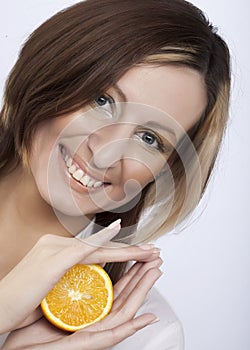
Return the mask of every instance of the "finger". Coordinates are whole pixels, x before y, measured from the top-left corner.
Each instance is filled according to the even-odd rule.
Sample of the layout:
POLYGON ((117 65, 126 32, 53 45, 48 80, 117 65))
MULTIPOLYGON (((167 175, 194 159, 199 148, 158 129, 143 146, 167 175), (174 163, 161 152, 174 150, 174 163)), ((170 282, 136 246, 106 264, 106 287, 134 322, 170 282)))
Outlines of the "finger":
POLYGON ((121 219, 118 219, 110 224, 108 227, 106 227, 100 231, 95 234, 92 235, 86 239, 82 240, 80 238, 80 241, 82 241, 89 245, 97 248, 104 245, 105 243, 107 244, 119 231, 121 227, 121 219))
POLYGON ((94 350, 102 350, 113 346, 118 343, 131 336, 141 329, 159 320, 157 318, 154 314, 144 314, 117 326, 112 329, 105 330, 100 332, 88 332, 85 330, 77 332, 73 335, 71 340, 67 339, 72 345, 73 343, 72 341, 74 337, 78 342, 71 349, 94 350))
MULTIPOLYGON (((45 250, 44 262, 39 269, 40 282, 45 279, 44 288, 46 285, 46 290, 43 291, 44 297, 49 291, 58 281, 69 268, 83 260, 85 264, 89 263, 86 258, 100 248, 99 247, 106 243, 118 233, 121 227, 120 222, 120 218, 107 227, 96 234, 84 240, 82 240, 75 238, 65 238, 62 240, 57 240, 60 244, 63 243, 63 247, 53 246, 51 241, 55 241, 57 237, 49 235, 43 239, 38 252, 42 255, 45 250), (54 254, 46 252, 50 249, 54 249, 54 254), (40 249, 44 246, 44 249, 40 249), (49 274, 47 273, 49 268, 49 274)), ((29 265, 34 269, 33 263, 29 265)))
POLYGON ((15 328, 17 329, 22 328, 32 324, 33 323, 37 321, 42 318, 43 314, 40 308, 36 308, 36 310, 27 317, 22 323, 18 325, 19 326, 15 328))
POLYGON ((159 268, 162 264, 163 262, 161 258, 159 258, 154 261, 149 263, 142 264, 135 274, 132 275, 130 279, 127 279, 126 284, 124 283, 116 288, 116 284, 114 290, 115 300, 113 304, 112 309, 114 311, 120 308, 127 300, 130 294, 137 286, 139 282, 143 277, 146 273, 148 271, 153 268, 159 268))
MULTIPOLYGON (((67 260, 69 267, 70 267, 82 260, 87 263, 85 259, 91 254, 98 249, 109 242, 119 231, 121 227, 120 222, 121 222, 120 218, 107 227, 97 233, 92 235, 86 239, 73 238, 69 238, 69 245, 65 249, 59 250, 56 256, 59 264, 61 263, 62 259, 67 260)), ((52 258, 55 259, 55 256, 52 258)))
POLYGON ((117 314, 119 318, 123 319, 125 321, 129 319, 134 316, 145 300, 146 297, 149 291, 162 274, 162 272, 157 268, 152 268, 144 274, 142 278, 135 286, 133 290, 127 297, 126 301, 119 310, 117 314))
POLYGON ((127 298, 125 303, 118 309, 114 311, 112 309, 109 315, 104 319, 88 327, 88 331, 94 332, 103 330, 108 328, 112 328, 133 318, 143 303, 145 299, 147 294, 154 284, 159 277, 160 277, 162 273, 158 268, 153 268, 145 273, 142 279, 137 284, 134 289, 127 298))
MULTIPOLYGON (((7 332, 22 323, 27 317, 39 305, 41 301, 67 270, 86 256, 97 250, 100 245, 104 244, 114 237, 120 231, 120 219, 119 219, 100 232, 86 240, 83 244, 80 240, 68 238, 69 246, 65 248, 60 245, 62 241, 61 239, 52 235, 45 235, 19 263, 1 280, 0 301, 5 307, 6 321, 3 330, 7 332), (23 290, 25 286, 25 293, 20 295, 21 299, 18 304, 15 302, 17 289, 23 290), (58 242, 54 246, 51 242, 58 242)), ((63 241, 65 245, 65 237, 63 241)))
MULTIPOLYGON (((124 248, 132 246, 132 244, 128 244, 121 242, 117 242, 111 241, 107 243, 107 247, 110 248, 124 248)), ((138 246, 146 250, 149 249, 154 248, 155 246, 154 244, 150 243, 145 243, 147 244, 135 245, 133 246, 138 246)))
POLYGON ((147 260, 151 261, 156 259, 160 253, 157 248, 152 248, 145 250, 144 248, 135 246, 129 246, 125 248, 116 248, 118 249, 110 248, 100 248, 94 252, 90 255, 84 257, 83 263, 91 264, 93 263, 114 262, 125 262, 133 260, 136 261, 143 261, 147 260))
POLYGON ((143 263, 136 262, 127 272, 126 272, 114 286, 114 301, 119 296, 122 291, 131 280, 137 274, 141 267, 142 267, 143 263))
MULTIPOLYGON (((142 249, 143 250, 149 251, 154 253, 155 255, 150 256, 146 257, 143 256, 140 260, 140 258, 135 261, 142 261, 142 262, 154 260, 156 254, 159 255, 161 250, 161 249, 157 247, 156 248, 154 244, 150 243, 151 244, 145 244, 137 246, 133 246, 136 247, 138 247, 142 249)), ((107 243, 107 247, 110 248, 125 248, 132 247, 132 245, 116 242, 111 241, 107 243)))
POLYGON ((47 349, 47 345, 51 340, 55 341, 60 339, 66 336, 66 333, 58 328, 49 323, 44 317, 38 321, 26 327, 11 332, 8 337, 4 344, 3 350, 11 349, 12 350, 37 350, 41 348, 42 350, 47 349))
MULTIPOLYGON (((104 229, 84 240, 73 238, 66 238, 69 243, 68 248, 60 249, 46 259, 46 263, 44 263, 44 270, 40 269, 40 273, 39 276, 47 280, 46 290, 43 291, 44 297, 48 292, 58 281, 66 271, 74 265, 80 262, 86 264, 103 262, 102 257, 98 259, 99 253, 94 255, 95 251, 98 251, 102 245, 108 243, 119 231, 121 227, 120 222, 122 221, 119 219, 114 222, 104 229), (50 283, 48 283, 48 267, 49 265, 49 271, 50 283), (89 256, 93 256, 89 259, 88 258, 89 256)), ((130 254, 126 256, 135 255, 134 250, 130 250, 130 254)), ((113 260, 118 262, 118 256, 113 260)), ((137 255, 141 255, 139 253, 140 249, 137 250, 137 255)), ((63 242, 65 243, 65 238, 63 242)), ((47 245, 49 244, 47 241, 47 245)), ((142 252, 144 251, 142 248, 142 252)))
POLYGON ((118 219, 102 230, 86 239, 60 237, 53 235, 48 234, 41 237, 30 253, 27 254, 26 259, 30 255, 38 256, 43 254, 43 259, 44 263, 43 265, 46 269, 45 273, 47 273, 47 264, 54 269, 57 276, 59 269, 62 275, 66 270, 86 257, 92 253, 100 247, 108 243, 119 231, 121 227, 120 223, 121 219, 118 219))
POLYGON ((132 268, 115 284, 114 289, 114 299, 118 298, 118 296, 123 295, 125 299, 135 287, 139 281, 143 276, 146 272, 152 268, 156 268, 161 266, 163 262, 163 261, 159 256, 158 258, 150 262, 144 263, 138 263, 134 264, 132 268))

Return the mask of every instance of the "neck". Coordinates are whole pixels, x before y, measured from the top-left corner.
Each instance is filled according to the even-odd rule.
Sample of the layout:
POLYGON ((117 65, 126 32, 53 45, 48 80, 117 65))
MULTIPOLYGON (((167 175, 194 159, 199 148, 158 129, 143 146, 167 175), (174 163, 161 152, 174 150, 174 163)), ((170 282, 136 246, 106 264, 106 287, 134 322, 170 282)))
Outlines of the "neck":
POLYGON ((0 280, 21 260, 36 243, 41 236, 48 233, 60 236, 71 237, 86 227, 89 222, 90 217, 78 220, 75 218, 69 218, 61 215, 60 220, 52 208, 41 196, 38 190, 32 174, 18 167, 15 171, 0 179, 0 220, 1 224, 0 229, 0 280))

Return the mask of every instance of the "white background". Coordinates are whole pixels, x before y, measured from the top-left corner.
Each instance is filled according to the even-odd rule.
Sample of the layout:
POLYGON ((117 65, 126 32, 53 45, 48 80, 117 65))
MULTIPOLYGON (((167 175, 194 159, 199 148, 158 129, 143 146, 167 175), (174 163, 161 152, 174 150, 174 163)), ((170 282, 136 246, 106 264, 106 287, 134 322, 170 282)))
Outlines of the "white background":
MULTIPOLYGON (((157 244, 162 247, 162 255, 165 260, 163 267, 165 273, 158 283, 159 290, 164 294, 183 323, 185 335, 186 350, 250 350, 250 304, 249 300, 250 290, 249 218, 250 214, 249 209, 250 147, 249 134, 250 126, 248 108, 248 100, 250 96, 249 40, 248 35, 250 31, 248 14, 250 7, 247 0, 230 1, 222 0, 196 0, 192 2, 206 12, 213 23, 217 25, 219 32, 227 41, 231 49, 233 69, 233 80, 230 122, 213 179, 209 185, 207 193, 191 222, 187 224, 185 229, 177 235, 171 234, 158 240, 157 244)), ((8 73, 15 61, 21 44, 30 32, 54 13, 64 7, 77 2, 73 0, 10 0, 5 2, 1 1, 0 10, 0 92, 2 96, 3 85, 8 73)))

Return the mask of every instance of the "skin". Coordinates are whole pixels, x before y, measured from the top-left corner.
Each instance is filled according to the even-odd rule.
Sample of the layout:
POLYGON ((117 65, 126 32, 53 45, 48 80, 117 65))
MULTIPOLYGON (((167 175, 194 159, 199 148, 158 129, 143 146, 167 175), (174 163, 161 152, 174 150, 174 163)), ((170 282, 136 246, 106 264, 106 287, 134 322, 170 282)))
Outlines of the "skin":
POLYGON ((133 68, 118 81, 117 85, 126 97, 128 102, 124 103, 113 87, 106 92, 114 100, 118 111, 121 107, 124 111, 119 117, 115 117, 107 100, 102 107, 95 103, 96 108, 94 113, 89 112, 89 106, 82 110, 50 121, 42 126, 39 130, 34 141, 32 156, 30 162, 33 175, 40 193, 46 202, 53 202, 53 207, 66 214, 75 216, 85 214, 90 218, 97 212, 118 207, 126 203, 145 186, 162 170, 171 151, 160 152, 157 148, 157 140, 151 146, 142 140, 146 132, 159 136, 166 147, 171 149, 186 131, 197 121, 203 110, 206 102, 205 90, 203 86, 203 81, 199 73, 187 68, 145 66, 133 68), (68 174, 59 149, 59 143, 65 147, 68 154, 75 158, 76 162, 91 176, 99 180, 107 181, 109 185, 94 191, 84 191, 82 186, 77 186, 68 174), (176 137, 163 129, 165 125, 174 129, 176 137), (152 119, 161 125, 160 127, 151 126, 152 119), (48 185, 46 174, 48 174, 48 185))
POLYGON ((197 122, 206 105, 206 93, 203 79, 199 73, 186 67, 163 66, 159 67, 143 66, 130 69, 116 84, 126 97, 127 103, 113 86, 104 93, 114 99, 117 110, 121 107, 123 111, 118 118, 112 112, 110 104, 101 105, 87 106, 83 110, 56 118, 40 126, 34 138, 30 160, 30 171, 19 166, 16 170, 0 181, 0 196, 6 200, 0 202, 0 217, 1 221, 0 238, 1 261, 0 290, 0 313, 5 325, 0 334, 11 330, 20 329, 12 333, 3 349, 26 348, 39 349, 41 343, 43 348, 56 349, 59 344, 66 349, 75 349, 81 343, 81 349, 103 349, 105 338, 106 346, 111 346, 149 324, 155 319, 155 315, 142 315, 137 319, 133 319, 149 290, 161 274, 159 268, 162 262, 159 256, 159 251, 150 246, 146 250, 139 247, 128 247, 117 244, 114 250, 110 248, 109 241, 119 230, 119 225, 111 235, 101 231, 94 249, 88 240, 83 242, 71 236, 87 225, 96 213, 108 208, 115 208, 126 203, 138 192, 162 172, 173 147, 185 132, 197 122), (123 278, 115 285, 115 303, 110 315, 96 325, 91 326, 87 330, 75 333, 69 337, 40 318, 39 303, 64 272, 77 262, 93 263, 124 261, 135 260, 135 264, 123 278), (59 145, 63 145, 70 154, 96 179, 108 181, 108 185, 95 190, 86 189, 69 176, 59 145), (158 150, 158 143, 151 136, 157 134, 164 146, 164 151, 158 150), (15 294, 16 290, 25 290, 25 295, 20 292, 18 308, 15 294), (164 125, 174 130, 174 134, 164 130, 164 125), (160 125, 152 125, 152 119, 160 125), (5 320, 12 320, 8 325, 5 320), (80 342, 85 338, 85 345, 80 342), (49 339, 51 343, 44 345, 49 339))

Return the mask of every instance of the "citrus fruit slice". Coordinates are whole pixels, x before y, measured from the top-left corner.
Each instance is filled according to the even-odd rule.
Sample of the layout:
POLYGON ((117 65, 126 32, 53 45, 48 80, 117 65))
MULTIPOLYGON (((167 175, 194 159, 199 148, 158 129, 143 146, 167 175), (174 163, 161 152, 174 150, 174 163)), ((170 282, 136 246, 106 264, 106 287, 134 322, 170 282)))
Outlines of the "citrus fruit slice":
POLYGON ((64 330, 73 332, 88 326, 104 318, 109 312, 112 306, 113 300, 113 287, 109 275, 98 265, 85 265, 77 264, 67 271, 43 300, 41 304, 41 308, 46 318, 54 325, 64 330))

